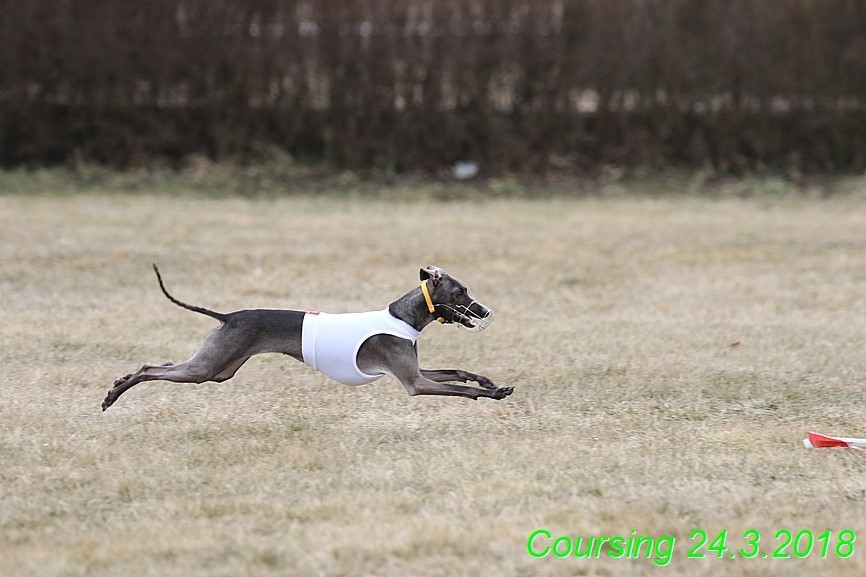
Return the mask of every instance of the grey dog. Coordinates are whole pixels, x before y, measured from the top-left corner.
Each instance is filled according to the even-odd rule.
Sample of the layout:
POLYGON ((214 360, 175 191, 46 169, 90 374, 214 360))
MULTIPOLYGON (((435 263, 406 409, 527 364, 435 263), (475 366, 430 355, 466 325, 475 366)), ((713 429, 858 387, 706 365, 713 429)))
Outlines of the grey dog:
POLYGON ((170 294, 165 287, 158 268, 153 265, 160 288, 169 300, 180 307, 209 316, 222 324, 210 332, 192 358, 179 364, 145 365, 136 372, 117 379, 102 404, 103 411, 115 403, 121 395, 140 382, 158 380, 182 383, 222 382, 232 378, 238 369, 252 356, 269 352, 286 354, 345 384, 353 385, 366 384, 388 373, 398 379, 410 395, 439 395, 478 398, 502 399, 512 394, 514 387, 499 387, 485 376, 454 369, 430 370, 419 368, 416 339, 421 330, 433 321, 456 325, 476 332, 488 327, 494 312, 473 298, 467 285, 438 267, 428 266, 420 270, 421 284, 382 310, 363 313, 330 314, 311 311, 256 309, 238 311, 225 314, 181 302, 170 294), (451 384, 470 381, 478 383, 480 387, 451 384))

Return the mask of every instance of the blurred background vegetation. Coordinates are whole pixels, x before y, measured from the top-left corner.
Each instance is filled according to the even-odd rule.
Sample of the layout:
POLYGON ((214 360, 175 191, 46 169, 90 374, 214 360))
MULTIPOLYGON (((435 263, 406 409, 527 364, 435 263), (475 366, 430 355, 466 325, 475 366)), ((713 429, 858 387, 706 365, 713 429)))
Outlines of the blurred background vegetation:
POLYGON ((726 175, 774 173, 789 176, 862 173, 866 163, 866 1, 765 0, 149 0, 141 3, 124 0, 0 0, 0 167, 92 164, 125 169, 158 166, 196 168, 211 162, 245 164, 297 159, 353 171, 372 170, 387 174, 436 174, 461 161, 473 161, 487 174, 580 174, 603 167, 686 169, 726 175))

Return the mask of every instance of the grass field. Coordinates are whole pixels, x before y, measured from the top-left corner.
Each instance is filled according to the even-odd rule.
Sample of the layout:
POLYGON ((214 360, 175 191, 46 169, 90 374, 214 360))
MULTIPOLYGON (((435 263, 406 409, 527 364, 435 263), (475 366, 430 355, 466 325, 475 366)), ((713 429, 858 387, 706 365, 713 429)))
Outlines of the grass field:
POLYGON ((806 450, 801 442, 807 431, 866 437, 866 197, 858 194, 824 200, 804 197, 716 198, 681 196, 528 200, 396 201, 351 199, 179 199, 140 192, 135 196, 0 196, 0 360, 0 576, 538 576, 603 575, 731 576, 796 575, 845 577, 866 575, 866 454, 852 450, 806 450), (411 397, 390 377, 357 389, 338 385, 285 356, 257 356, 226 384, 143 383, 103 414, 99 406, 113 379, 148 363, 186 359, 215 322, 171 305, 158 291, 150 262, 159 263, 169 289, 182 300, 222 311, 256 307, 311 308, 334 312, 380 308, 416 285, 419 266, 436 264, 469 282, 478 298, 497 310, 497 321, 481 336, 433 325, 419 339, 423 366, 474 370, 517 390, 504 401, 411 397), (538 528, 557 536, 674 537, 673 554, 634 558, 532 558, 526 540, 538 528), (704 559, 687 558, 696 531, 729 533, 722 560, 704 544, 704 559), (790 558, 738 558, 757 530, 762 555, 780 547, 790 558), (774 533, 790 529, 803 553, 811 530, 815 547, 801 560, 774 533), (851 557, 837 539, 845 528, 858 536, 851 557))

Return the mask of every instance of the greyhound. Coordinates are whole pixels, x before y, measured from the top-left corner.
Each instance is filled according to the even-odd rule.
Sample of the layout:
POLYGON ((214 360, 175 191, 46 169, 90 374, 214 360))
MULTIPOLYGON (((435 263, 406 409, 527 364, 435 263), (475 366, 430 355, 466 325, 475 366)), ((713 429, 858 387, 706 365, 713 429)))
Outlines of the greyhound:
POLYGON ((486 328, 492 320, 493 311, 474 299, 466 284, 434 265, 420 269, 421 284, 382 310, 363 313, 330 314, 311 311, 259 309, 238 311, 225 314, 181 302, 168 292, 155 263, 153 267, 162 293, 175 305, 217 319, 222 325, 210 331, 193 357, 179 364, 145 365, 136 372, 116 379, 102 404, 103 411, 113 405, 121 395, 140 382, 158 380, 182 383, 223 382, 233 377, 237 370, 252 356, 268 352, 283 353, 307 364, 341 383, 352 385, 366 384, 388 374, 398 379, 410 395, 434 395, 502 399, 512 394, 514 387, 500 387, 484 376, 461 370, 428 370, 419 368, 416 341, 421 330, 434 321, 478 332, 486 328), (451 384, 455 382, 477 382, 480 387, 451 384))

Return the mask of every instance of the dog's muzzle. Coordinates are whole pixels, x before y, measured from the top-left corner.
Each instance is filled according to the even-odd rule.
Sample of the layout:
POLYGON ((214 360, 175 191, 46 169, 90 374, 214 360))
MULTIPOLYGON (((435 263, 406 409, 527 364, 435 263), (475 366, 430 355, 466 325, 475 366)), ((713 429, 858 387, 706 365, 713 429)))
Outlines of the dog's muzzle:
POLYGON ((477 333, 483 331, 492 323, 494 316, 494 311, 485 307, 476 301, 472 301, 469 305, 462 305, 444 304, 436 305, 437 310, 448 311, 451 322, 455 323, 460 328, 469 332, 477 333))

